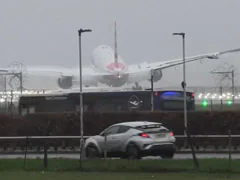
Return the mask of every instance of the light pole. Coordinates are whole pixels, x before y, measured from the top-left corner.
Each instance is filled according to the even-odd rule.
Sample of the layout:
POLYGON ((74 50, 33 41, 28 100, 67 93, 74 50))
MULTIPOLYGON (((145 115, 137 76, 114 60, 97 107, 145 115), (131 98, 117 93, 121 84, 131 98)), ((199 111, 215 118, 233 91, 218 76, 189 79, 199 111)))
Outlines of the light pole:
POLYGON ((82 89, 82 64, 81 60, 82 62, 81 51, 81 34, 85 32, 90 32, 93 30, 87 29, 80 29, 79 31, 78 29, 79 43, 79 72, 80 84, 79 82, 80 90, 80 102, 79 106, 80 114, 80 132, 81 136, 80 143, 80 168, 82 167, 83 151, 84 147, 83 130, 83 106, 82 89))
POLYGON ((186 136, 185 147, 188 143, 188 140, 191 148, 191 149, 194 162, 195 168, 198 169, 199 167, 199 166, 192 143, 190 140, 190 136, 188 132, 187 125, 187 109, 186 92, 186 78, 185 61, 185 33, 181 32, 182 33, 173 33, 173 35, 177 35, 182 36, 183 50, 183 83, 182 81, 181 85, 184 91, 184 129, 185 127, 184 135, 186 136))
POLYGON ((151 112, 155 111, 154 110, 154 99, 153 90, 154 92, 153 87, 154 89, 153 84, 153 70, 151 70, 151 112))
POLYGON ((186 95, 186 77, 185 62, 185 33, 181 32, 182 33, 173 33, 173 35, 175 35, 182 36, 183 50, 183 82, 181 83, 184 93, 184 126, 185 128, 184 135, 186 135, 187 125, 187 110, 186 95))

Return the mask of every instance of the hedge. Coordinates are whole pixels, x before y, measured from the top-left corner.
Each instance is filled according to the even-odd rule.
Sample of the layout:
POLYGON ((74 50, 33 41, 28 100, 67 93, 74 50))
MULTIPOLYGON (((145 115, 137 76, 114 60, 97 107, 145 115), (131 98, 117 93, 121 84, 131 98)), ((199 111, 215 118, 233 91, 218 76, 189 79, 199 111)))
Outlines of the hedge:
MULTIPOLYGON (((11 116, 0 114, 0 136, 41 136, 45 135, 58 136, 71 136, 80 135, 79 114, 73 113, 41 113, 37 114, 32 114, 25 116, 11 116)), ((89 136, 98 134, 107 127, 113 124, 126 121, 137 121, 141 120, 159 122, 163 123, 163 125, 172 130, 177 135, 182 135, 184 131, 184 116, 183 112, 131 112, 133 113, 125 112, 118 112, 114 113, 84 113, 84 135, 89 136)), ((240 112, 236 111, 227 111, 205 112, 199 111, 201 112, 188 112, 188 129, 190 134, 195 135, 210 135, 212 134, 223 135, 227 134, 230 128, 232 134, 240 134, 240 112)), ((72 145, 73 146, 79 142, 79 140, 70 140, 66 141, 58 140, 52 140, 51 143, 57 145, 65 145, 62 143, 67 143, 66 146, 72 145)), ((11 144, 9 140, 1 140, 0 146, 11 144)), ((24 145, 22 141, 16 141, 14 145, 24 145)), ((40 144, 44 140, 34 140, 35 143, 40 144)), ((219 142, 217 143, 223 143, 223 141, 219 142)))

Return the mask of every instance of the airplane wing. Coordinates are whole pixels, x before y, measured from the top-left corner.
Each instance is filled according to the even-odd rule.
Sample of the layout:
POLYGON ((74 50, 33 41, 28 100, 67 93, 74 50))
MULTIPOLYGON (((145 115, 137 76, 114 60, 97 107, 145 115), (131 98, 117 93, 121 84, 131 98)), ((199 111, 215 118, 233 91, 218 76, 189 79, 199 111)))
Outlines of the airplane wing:
MULTIPOLYGON (((26 73, 27 75, 31 75, 48 76, 79 76, 79 68, 67 68, 59 66, 28 66, 24 72, 23 70, 23 74, 26 73)), ((109 73, 99 72, 93 68, 89 66, 84 66, 86 67, 82 67, 82 71, 83 76, 92 76, 94 77, 104 75, 110 75, 109 73)), ((14 70, 10 68, 0 68, 0 76, 2 73, 2 75, 10 73, 18 73, 22 71, 20 70, 14 70)))
MULTIPOLYGON (((183 64, 183 58, 180 59, 164 61, 149 63, 145 63, 130 65, 127 73, 129 77, 128 83, 132 83, 137 82, 144 80, 149 80, 151 76, 151 70, 161 70, 183 64)), ((206 59, 219 59, 220 56, 223 55, 231 53, 239 52, 240 50, 240 48, 236 48, 238 49, 232 49, 220 52, 216 52, 212 53, 204 54, 188 57, 185 58, 185 63, 187 63, 201 60, 206 59)))
POLYGON ((0 71, 0 75, 8 72, 8 70, 3 68, 1 68, 0 71))

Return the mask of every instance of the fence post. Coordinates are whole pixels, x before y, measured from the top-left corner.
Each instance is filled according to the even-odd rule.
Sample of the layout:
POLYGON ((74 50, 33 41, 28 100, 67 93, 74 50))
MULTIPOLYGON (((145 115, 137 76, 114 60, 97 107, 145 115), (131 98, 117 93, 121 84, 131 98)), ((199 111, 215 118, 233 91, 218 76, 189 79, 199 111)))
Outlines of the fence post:
POLYGON ((44 142, 44 169, 47 169, 48 165, 48 161, 47 152, 48 147, 47 146, 47 138, 44 142))
MULTIPOLYGON (((44 139, 44 169, 47 169, 48 167, 48 156, 47 152, 48 148, 48 139, 46 139, 48 138, 44 139)), ((43 133, 44 136, 49 136, 49 130, 51 129, 51 125, 52 125, 50 121, 49 120, 46 128, 43 133)))
POLYGON ((24 169, 26 169, 26 158, 28 145, 28 142, 29 140, 27 135, 26 140, 25 148, 24 161, 24 169))
POLYGON ((190 145, 193 158, 195 169, 199 169, 199 165, 195 152, 192 141, 191 140, 189 132, 187 128, 186 129, 186 133, 189 145, 190 145))
POLYGON ((231 166, 231 161, 232 159, 231 154, 232 140, 231 135, 231 131, 230 128, 228 132, 229 146, 228 144, 229 152, 229 162, 228 167, 230 170, 231 166))

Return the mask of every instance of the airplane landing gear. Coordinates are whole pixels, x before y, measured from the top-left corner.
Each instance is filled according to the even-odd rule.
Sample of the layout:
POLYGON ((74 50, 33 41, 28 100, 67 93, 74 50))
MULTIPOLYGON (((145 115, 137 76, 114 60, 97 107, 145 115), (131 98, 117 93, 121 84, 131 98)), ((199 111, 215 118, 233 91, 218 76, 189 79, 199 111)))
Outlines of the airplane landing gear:
POLYGON ((134 90, 142 90, 142 88, 139 84, 138 82, 133 83, 136 85, 131 88, 134 90))

